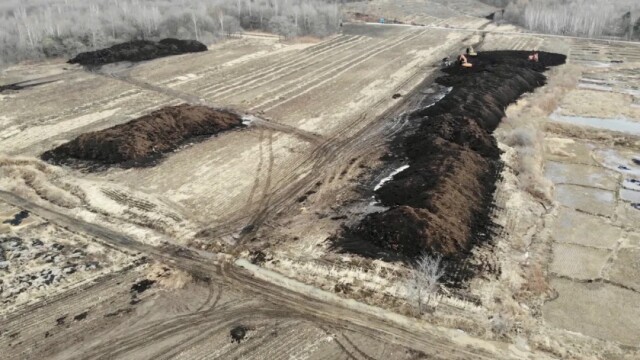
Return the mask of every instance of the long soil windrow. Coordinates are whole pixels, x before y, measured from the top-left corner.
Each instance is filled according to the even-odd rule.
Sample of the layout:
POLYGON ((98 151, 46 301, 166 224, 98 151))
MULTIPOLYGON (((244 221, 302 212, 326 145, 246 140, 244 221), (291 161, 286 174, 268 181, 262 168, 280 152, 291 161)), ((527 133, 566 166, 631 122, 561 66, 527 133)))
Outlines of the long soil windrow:
MULTIPOLYGON (((546 78, 542 73, 550 66, 560 65, 565 62, 565 55, 540 52, 540 62, 530 62, 526 51, 496 51, 482 53, 471 59, 474 67, 466 68, 456 65, 443 70, 447 74, 435 80, 442 85, 452 87, 452 91, 436 104, 412 113, 412 120, 421 122, 417 131, 404 139, 400 150, 408 160, 409 167, 379 188, 376 192, 377 197, 384 206, 389 207, 387 211, 369 214, 358 224, 346 230, 337 240, 336 246, 342 250, 376 258, 412 260, 424 253, 444 256, 446 263, 455 264, 469 255, 473 246, 490 238, 492 222, 490 218, 494 192, 501 168, 500 151, 492 134, 504 116, 506 107, 517 100, 521 95, 545 84, 546 78)), ((462 270, 457 277, 464 277, 462 270)))

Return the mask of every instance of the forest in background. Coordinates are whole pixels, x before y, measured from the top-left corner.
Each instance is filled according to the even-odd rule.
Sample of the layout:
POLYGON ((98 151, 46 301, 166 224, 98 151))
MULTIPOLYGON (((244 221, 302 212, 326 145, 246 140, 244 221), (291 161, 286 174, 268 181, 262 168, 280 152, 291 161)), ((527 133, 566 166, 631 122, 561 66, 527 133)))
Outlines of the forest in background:
POLYGON ((504 15, 499 11, 493 19, 498 22, 502 21, 516 24, 535 32, 595 38, 612 37, 618 37, 633 40, 640 40, 640 0, 480 0, 488 4, 505 9, 504 15))
MULTIPOLYGON (((68 57, 84 51, 92 50, 135 39, 155 40, 168 37, 198 40, 208 44, 219 38, 235 34, 242 29, 268 31, 286 38, 298 36, 314 36, 321 37, 337 32, 341 19, 340 3, 353 0, 1 0, 0 5, 0 66, 27 60, 36 60, 51 57, 68 57)), ((536 32, 597 38, 612 37, 640 40, 640 0, 479 0, 504 9, 494 17, 494 21, 514 23, 536 32)))
POLYGON ((334 0, 1 0, 0 5, 0 66, 26 60, 35 60, 49 57, 70 56, 84 51, 102 48, 118 43, 135 39, 157 39, 171 37, 186 39, 196 39, 207 44, 218 38, 236 33, 241 29, 269 31, 287 38, 310 35, 322 37, 337 31, 340 21, 339 3, 334 0))

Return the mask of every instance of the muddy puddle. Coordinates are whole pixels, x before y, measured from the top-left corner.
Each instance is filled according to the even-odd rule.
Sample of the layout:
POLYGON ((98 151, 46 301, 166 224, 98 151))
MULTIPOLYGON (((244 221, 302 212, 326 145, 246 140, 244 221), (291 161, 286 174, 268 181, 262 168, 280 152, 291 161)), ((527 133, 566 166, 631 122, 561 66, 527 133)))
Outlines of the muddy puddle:
POLYGON ((501 171, 500 152, 492 133, 505 115, 503 110, 525 93, 545 84, 546 78, 542 74, 548 67, 564 63, 565 56, 541 52, 541 63, 527 62, 528 52, 510 51, 483 52, 471 60, 473 68, 463 68, 455 65, 442 71, 446 74, 435 81, 447 90, 443 97, 430 103, 425 101, 408 116, 414 127, 411 133, 392 141, 390 163, 385 174, 376 178, 371 187, 380 206, 387 210, 367 214, 362 220, 347 229, 335 239, 334 246, 339 250, 377 258, 411 260, 424 253, 443 255, 449 274, 469 275, 470 271, 462 271, 460 261, 468 257, 473 246, 488 240, 493 232, 493 224, 490 217, 497 180, 501 171))

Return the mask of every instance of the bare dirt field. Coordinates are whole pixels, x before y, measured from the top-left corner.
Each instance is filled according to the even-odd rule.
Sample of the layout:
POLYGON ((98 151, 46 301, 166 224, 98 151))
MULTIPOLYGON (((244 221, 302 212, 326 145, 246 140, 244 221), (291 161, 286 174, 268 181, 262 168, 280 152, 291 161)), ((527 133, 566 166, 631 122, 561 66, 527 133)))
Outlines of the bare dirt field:
POLYGON ((209 51, 163 58, 136 64, 121 63, 90 70, 58 60, 43 64, 21 64, 0 73, 1 84, 28 80, 45 83, 0 95, 0 351, 8 359, 184 358, 191 359, 451 359, 638 358, 639 348, 640 234, 635 225, 640 222, 640 178, 639 97, 640 46, 551 37, 498 28, 484 18, 496 9, 470 0, 453 1, 349 2, 344 11, 356 21, 343 24, 341 34, 310 42, 283 41, 272 35, 250 33, 210 46, 209 51), (442 100, 452 89, 435 83, 442 57, 459 55, 470 44, 480 51, 534 49, 568 55, 568 64, 545 72, 549 82, 509 107, 495 134, 502 164, 492 209, 492 240, 473 249, 468 259, 479 272, 460 288, 442 287, 430 312, 415 314, 404 283, 410 270, 403 262, 380 261, 335 250, 330 239, 344 227, 353 225, 369 213, 385 210, 373 193, 402 169, 405 160, 391 157, 393 141, 418 128, 406 113, 442 100), (111 128, 163 108, 184 103, 236 111, 247 126, 181 144, 151 166, 134 168, 115 166, 94 169, 43 162, 39 156, 85 133, 111 128), (406 25, 363 24, 378 17, 398 20, 406 25), (233 343, 232 328, 245 336, 233 343))

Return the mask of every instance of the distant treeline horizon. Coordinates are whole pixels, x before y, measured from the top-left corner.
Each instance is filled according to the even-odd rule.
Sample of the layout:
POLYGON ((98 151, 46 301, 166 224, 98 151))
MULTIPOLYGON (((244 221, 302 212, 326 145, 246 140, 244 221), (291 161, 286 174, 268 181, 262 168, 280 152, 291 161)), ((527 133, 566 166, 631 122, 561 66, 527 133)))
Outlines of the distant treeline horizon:
POLYGON ((322 37, 336 32, 340 23, 339 1, 327 0, 4 0, 0 5, 0 66, 22 61, 64 56, 68 57, 81 52, 107 47, 117 43, 138 39, 158 39, 172 37, 184 39, 195 39, 205 43, 210 43, 221 37, 234 34, 242 29, 268 31, 288 38, 298 36, 315 36, 322 37))
POLYGON ((529 30, 542 33, 593 38, 614 37, 625 38, 629 40, 640 40, 640 0, 480 0, 484 3, 504 9, 504 12, 497 12, 494 21, 503 21, 519 25, 529 30))

